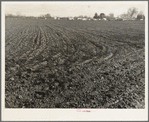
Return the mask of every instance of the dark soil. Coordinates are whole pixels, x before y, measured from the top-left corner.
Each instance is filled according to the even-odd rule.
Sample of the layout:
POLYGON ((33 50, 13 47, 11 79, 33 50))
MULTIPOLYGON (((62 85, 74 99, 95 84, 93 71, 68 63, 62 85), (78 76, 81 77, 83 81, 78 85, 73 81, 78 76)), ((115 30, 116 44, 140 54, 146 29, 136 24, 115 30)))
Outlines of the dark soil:
POLYGON ((81 22, 83 21, 49 20, 6 20, 6 42, 5 73, 5 107, 8 108, 144 108, 145 106, 145 50, 145 27, 144 22, 136 21, 127 21, 121 22, 115 21, 99 22, 89 21, 81 22))

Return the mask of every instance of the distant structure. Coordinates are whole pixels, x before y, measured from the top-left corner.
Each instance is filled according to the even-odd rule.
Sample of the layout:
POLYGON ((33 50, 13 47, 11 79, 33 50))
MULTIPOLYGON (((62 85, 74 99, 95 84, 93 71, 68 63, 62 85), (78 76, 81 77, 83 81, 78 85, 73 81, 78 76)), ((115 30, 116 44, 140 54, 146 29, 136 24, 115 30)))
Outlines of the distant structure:
POLYGON ((145 14, 144 16, 143 12, 140 11, 140 13, 138 13, 136 8, 129 8, 127 12, 128 13, 124 13, 118 16, 119 17, 114 17, 114 13, 110 13, 109 15, 105 15, 104 13, 97 14, 96 12, 95 15, 92 17, 84 16, 82 15, 74 17, 59 17, 55 16, 53 17, 48 13, 43 15, 37 16, 39 17, 31 16, 26 16, 18 15, 6 14, 5 17, 7 19, 15 20, 16 19, 32 19, 36 20, 34 19, 47 20, 53 19, 56 20, 67 20, 74 21, 72 20, 77 21, 77 20, 81 21, 79 20, 84 21, 133 21, 138 20, 142 21, 145 20, 145 14))
POLYGON ((81 19, 84 21, 89 20, 86 18, 81 19))
POLYGON ((74 20, 74 18, 73 17, 69 17, 68 21, 69 20, 74 20))
POLYGON ((77 18, 77 20, 82 20, 82 18, 77 18))
POLYGON ((106 21, 108 19, 105 18, 101 19, 106 21))

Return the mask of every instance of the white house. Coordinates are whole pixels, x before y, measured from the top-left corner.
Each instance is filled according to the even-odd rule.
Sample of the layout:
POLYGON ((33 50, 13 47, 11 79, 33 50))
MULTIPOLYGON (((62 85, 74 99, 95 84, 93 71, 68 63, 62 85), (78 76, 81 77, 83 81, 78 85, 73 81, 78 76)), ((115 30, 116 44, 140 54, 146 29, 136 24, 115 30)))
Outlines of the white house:
POLYGON ((108 19, 104 18, 102 19, 106 21, 108 19))
POLYGON ((74 18, 70 17, 69 16, 69 20, 74 20, 74 18))
POLYGON ((86 18, 81 19, 84 21, 88 19, 86 18))
POLYGON ((95 21, 97 21, 97 19, 92 19, 95 21))
POLYGON ((82 18, 77 18, 77 20, 82 20, 82 18))
POLYGON ((55 21, 57 18, 58 17, 54 17, 55 21))

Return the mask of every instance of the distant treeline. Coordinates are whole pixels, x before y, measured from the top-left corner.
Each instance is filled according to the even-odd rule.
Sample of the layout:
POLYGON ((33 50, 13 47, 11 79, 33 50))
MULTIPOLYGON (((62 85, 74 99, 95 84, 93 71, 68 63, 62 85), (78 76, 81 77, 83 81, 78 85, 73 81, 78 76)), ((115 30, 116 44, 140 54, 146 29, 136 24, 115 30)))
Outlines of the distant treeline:
POLYGON ((99 16, 96 12, 93 18, 96 19, 101 19, 106 18, 108 20, 119 19, 128 20, 139 19, 143 19, 144 21, 145 17, 145 16, 142 11, 138 11, 137 8, 133 7, 131 9, 130 7, 127 11, 127 13, 124 13, 118 16, 119 17, 114 17, 114 13, 110 13, 109 15, 105 15, 105 13, 100 13, 99 16))
POLYGON ((139 12, 134 6, 133 8, 129 8, 127 12, 128 13, 124 13, 118 16, 119 17, 114 17, 114 13, 110 13, 109 15, 105 15, 105 13, 100 13, 99 16, 96 12, 95 15, 92 17, 84 16, 82 15, 74 17, 52 17, 48 12, 48 14, 37 16, 39 17, 31 16, 18 15, 6 14, 6 16, 4 17, 9 18, 23 18, 38 19, 55 19, 70 20, 90 20, 94 19, 99 20, 135 20, 137 19, 142 20, 140 19, 144 20, 145 18, 145 16, 142 11, 139 12))
POLYGON ((34 19, 39 18, 37 19, 42 19, 49 18, 47 19, 52 18, 50 15, 51 14, 41 15, 37 17, 33 16, 30 16, 20 15, 6 14, 5 17, 8 18, 29 18, 34 19))

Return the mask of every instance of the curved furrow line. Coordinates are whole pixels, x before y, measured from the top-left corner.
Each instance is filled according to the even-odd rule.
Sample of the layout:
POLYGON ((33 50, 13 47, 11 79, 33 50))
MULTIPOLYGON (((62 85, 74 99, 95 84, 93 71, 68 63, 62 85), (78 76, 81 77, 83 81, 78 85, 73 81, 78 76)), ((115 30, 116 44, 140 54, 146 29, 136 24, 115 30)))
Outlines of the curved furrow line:
MULTIPOLYGON (((84 35, 84 33, 81 32, 76 32, 77 35, 81 35, 82 36, 83 34, 84 38, 85 38, 85 40, 87 40, 88 42, 87 44, 89 45, 86 47, 91 46, 91 44, 95 45, 97 47, 101 49, 103 49, 103 52, 105 52, 106 53, 107 51, 106 51, 107 49, 105 47, 109 47, 106 44, 101 43, 101 41, 98 41, 99 39, 93 36, 93 35, 88 35, 88 36, 84 35), (82 35, 81 34, 82 34, 82 35), (106 49, 106 50, 105 49, 106 49), (105 52, 106 51, 106 52, 105 52)), ((99 50, 99 53, 101 53, 101 50, 99 50)), ((74 32, 73 32, 74 33, 74 32)), ((80 38, 80 37, 79 37, 80 38)), ((93 48, 94 48, 94 47, 93 48)))

